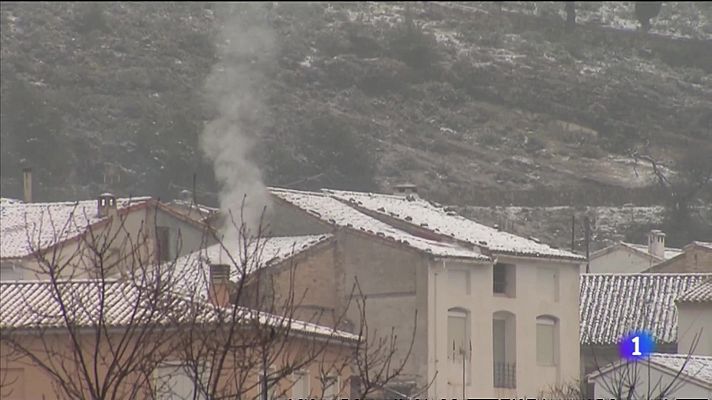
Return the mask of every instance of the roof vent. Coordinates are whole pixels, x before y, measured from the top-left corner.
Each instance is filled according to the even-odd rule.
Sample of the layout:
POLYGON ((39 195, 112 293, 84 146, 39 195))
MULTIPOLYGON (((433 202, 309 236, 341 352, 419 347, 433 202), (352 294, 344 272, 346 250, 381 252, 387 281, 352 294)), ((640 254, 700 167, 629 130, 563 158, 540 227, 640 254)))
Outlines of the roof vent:
POLYGON ((230 270, 230 266, 226 264, 210 264, 210 278, 211 282, 223 282, 229 280, 230 270))
POLYGON ((115 211, 117 207, 116 204, 116 198, 113 194, 109 193, 104 193, 98 196, 97 203, 97 216, 101 218, 108 216, 110 212, 115 211))

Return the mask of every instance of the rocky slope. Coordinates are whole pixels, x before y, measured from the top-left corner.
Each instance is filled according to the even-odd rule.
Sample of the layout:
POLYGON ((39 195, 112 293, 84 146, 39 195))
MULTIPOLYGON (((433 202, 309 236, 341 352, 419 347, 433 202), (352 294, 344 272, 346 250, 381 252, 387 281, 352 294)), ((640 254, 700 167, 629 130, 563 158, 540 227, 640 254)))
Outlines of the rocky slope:
MULTIPOLYGON (((630 3, 593 2, 579 5, 579 26, 573 33, 565 32, 562 4, 551 2, 464 3, 459 2, 413 3, 408 9, 401 3, 273 3, 268 16, 278 42, 277 61, 263 71, 269 80, 261 89, 267 102, 253 158, 260 165, 267 184, 300 188, 331 187, 355 189, 387 190, 394 182, 411 181, 419 185, 425 196, 443 202, 461 204, 591 204, 656 203, 650 166, 634 163, 629 155, 635 148, 665 160, 671 168, 692 149, 712 149, 712 8, 702 3, 666 2, 650 33, 638 32, 630 3)), ((211 167, 200 151, 199 134, 215 112, 203 97, 203 83, 219 54, 215 46, 223 6, 209 3, 1 3, 0 8, 1 49, 2 196, 20 196, 22 165, 34 167, 37 198, 49 200, 92 196, 107 188, 123 195, 131 193, 174 197, 181 189, 191 188, 194 174, 205 202, 213 203, 216 189, 211 167)))

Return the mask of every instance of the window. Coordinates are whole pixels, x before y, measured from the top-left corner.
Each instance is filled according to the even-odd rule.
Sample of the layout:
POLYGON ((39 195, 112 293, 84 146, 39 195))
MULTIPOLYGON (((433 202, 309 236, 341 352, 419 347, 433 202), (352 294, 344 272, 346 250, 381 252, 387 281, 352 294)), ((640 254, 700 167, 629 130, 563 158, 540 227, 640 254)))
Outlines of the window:
POLYGON ((545 316, 537 317, 536 343, 537 343, 537 365, 551 366, 556 365, 558 348, 557 343, 557 322, 555 318, 545 316))
POLYGON ((309 378, 308 371, 298 371, 293 374, 293 382, 291 399, 295 400, 304 399, 308 399, 310 395, 309 378))
POLYGON ((493 266, 493 293, 498 294, 502 294, 511 297, 515 297, 515 266, 507 264, 498 263, 493 266))
POLYGON ((464 295, 470 295, 470 272, 466 270, 453 269, 447 271, 448 279, 448 284, 449 290, 451 290, 453 294, 464 295))
POLYGON ((337 397, 340 391, 339 384, 339 378, 336 374, 322 377, 322 383, 324 392, 323 393, 323 399, 333 399, 337 397))
POLYGON ((23 279, 23 271, 22 267, 16 264, 9 262, 3 262, 0 266, 0 281, 21 280, 23 279))
POLYGON ((470 342, 469 333, 469 328, 468 313, 463 309, 453 308, 448 311, 448 358, 454 361, 462 360, 464 358, 469 359, 470 342))
POLYGON ((199 394, 195 397, 196 386, 197 386, 187 365, 175 362, 177 363, 166 363, 158 367, 155 371, 156 379, 156 383, 155 387, 157 398, 163 400, 182 400, 203 399, 206 397, 199 394))
POLYGON ((494 382, 494 387, 501 388, 516 388, 516 316, 512 313, 508 311, 498 311, 493 314, 492 325, 493 374, 494 382))
POLYGON ((163 226, 158 226, 156 229, 157 242, 157 246, 158 260, 161 262, 171 261, 172 257, 170 246, 170 228, 163 226))
POLYGON ((537 267, 537 290, 544 299, 555 302, 559 300, 558 274, 558 270, 556 268, 546 267, 537 267))
MULTIPOLYGON (((272 375, 276 372, 274 367, 269 367, 267 373, 266 381, 267 383, 267 399, 270 400, 277 399, 278 383, 274 378, 270 378, 270 375, 272 375)), ((262 372, 260 372, 259 381, 260 384, 259 387, 260 394, 259 399, 263 399, 263 395, 262 395, 264 388, 265 377, 262 372)))

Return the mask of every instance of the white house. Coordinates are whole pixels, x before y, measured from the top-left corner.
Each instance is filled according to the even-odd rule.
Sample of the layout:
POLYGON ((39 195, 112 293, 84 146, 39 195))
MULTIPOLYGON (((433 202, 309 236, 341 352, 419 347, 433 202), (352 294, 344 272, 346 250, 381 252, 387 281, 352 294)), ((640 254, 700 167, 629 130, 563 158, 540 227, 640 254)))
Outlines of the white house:
POLYGON ((415 345, 406 373, 413 387, 422 387, 433 381, 425 393, 410 393, 418 397, 439 398, 536 396, 550 386, 578 379, 579 362, 578 281, 581 256, 486 226, 460 216, 452 210, 419 198, 412 186, 406 186, 396 195, 325 190, 318 192, 271 189, 273 199, 272 234, 281 236, 332 233, 332 245, 323 251, 319 262, 305 262, 312 270, 302 276, 333 276, 333 284, 322 285, 317 289, 332 287, 338 292, 335 301, 323 307, 339 307, 356 277, 367 297, 368 325, 384 333, 396 328, 401 345, 407 347, 417 310, 415 345))
MULTIPOLYGON (((660 263, 682 254, 682 249, 665 247, 665 234, 658 230, 652 230, 648 236, 648 245, 621 242, 592 253, 590 257, 590 273, 635 273, 642 272, 660 263)), ((582 269, 582 273, 587 271, 582 269)))
POLYGON ((689 290, 676 299, 678 314, 678 352, 685 353, 691 352, 698 355, 703 355, 712 356, 712 277, 689 290))
POLYGON ((709 399, 712 395, 712 357, 694 355, 653 353, 647 360, 632 362, 622 360, 589 375, 587 380, 595 386, 595 398, 610 398, 655 399, 659 398, 674 399, 709 399))
POLYGON ((111 194, 105 193, 92 200, 57 202, 43 202, 1 201, 0 208, 0 280, 46 279, 38 260, 38 255, 45 254, 48 259, 54 256, 59 260, 71 260, 72 266, 61 273, 66 277, 87 277, 93 272, 84 269, 93 262, 87 261, 92 253, 88 248, 95 242, 105 240, 111 243, 104 255, 106 265, 116 266, 131 258, 128 253, 138 252, 142 261, 146 263, 166 261, 198 249, 206 238, 207 225, 183 214, 150 197, 118 198, 111 194))

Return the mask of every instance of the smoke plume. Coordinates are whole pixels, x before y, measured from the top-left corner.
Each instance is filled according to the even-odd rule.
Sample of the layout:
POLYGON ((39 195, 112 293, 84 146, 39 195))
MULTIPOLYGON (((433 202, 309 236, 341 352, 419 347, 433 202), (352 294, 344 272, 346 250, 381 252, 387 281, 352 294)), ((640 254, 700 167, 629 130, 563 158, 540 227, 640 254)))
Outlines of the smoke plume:
MULTIPOLYGON (((224 21, 218 39, 218 61, 206 79, 205 87, 207 98, 218 115, 206 125, 201 137, 201 146, 205 154, 213 163, 216 178, 221 186, 219 196, 221 210, 226 213, 231 212, 235 220, 239 225, 241 210, 244 216, 243 222, 254 232, 264 208, 268 206, 269 199, 259 168, 251 158, 254 144, 266 125, 268 114, 261 98, 261 88, 265 78, 262 72, 263 68, 275 59, 275 34, 269 23, 264 3, 241 3, 237 4, 221 4, 216 14, 224 21)), ((225 232, 228 237, 236 234, 229 229, 225 232)))

